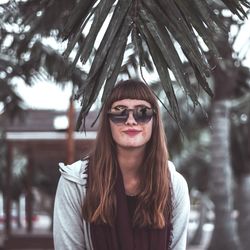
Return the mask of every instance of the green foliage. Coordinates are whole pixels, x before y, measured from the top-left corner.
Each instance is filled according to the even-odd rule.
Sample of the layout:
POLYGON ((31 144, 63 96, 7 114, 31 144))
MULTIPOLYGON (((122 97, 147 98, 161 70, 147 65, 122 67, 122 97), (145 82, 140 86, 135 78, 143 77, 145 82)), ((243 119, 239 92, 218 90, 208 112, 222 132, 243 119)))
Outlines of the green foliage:
POLYGON ((60 3, 55 1, 49 5, 49 1, 34 1, 20 2, 9 1, 8 3, 0 5, 0 17, 1 21, 0 28, 0 103, 3 104, 3 112, 7 114, 11 119, 15 116, 20 113, 24 106, 23 100, 18 95, 13 84, 13 79, 17 78, 31 87, 37 80, 46 80, 50 78, 63 87, 66 84, 71 81, 73 85, 79 87, 86 76, 85 72, 77 68, 72 68, 70 62, 64 59, 59 52, 51 47, 43 44, 42 39, 46 36, 54 36, 54 40, 60 41, 58 30, 62 31, 65 13, 67 9, 72 7, 73 2, 60 3), (59 8, 62 14, 58 19, 54 18, 56 13, 55 8, 59 8))
MULTIPOLYGON (((78 129, 81 125, 81 121, 87 114, 97 97, 97 94, 103 85, 105 90, 102 100, 103 102, 117 79, 120 65, 125 53, 124 46, 126 39, 125 35, 131 38, 138 63, 141 67, 145 65, 144 60, 146 53, 150 54, 149 60, 154 64, 158 73, 163 88, 169 101, 173 116, 179 125, 180 123, 180 117, 178 105, 175 93, 172 86, 172 82, 169 75, 169 70, 173 73, 177 81, 181 86, 186 94, 193 101, 194 105, 198 105, 198 98, 196 93, 190 83, 189 76, 185 70, 184 63, 188 62, 192 68, 196 79, 202 88, 211 96, 213 96, 206 79, 209 74, 210 66, 205 57, 203 47, 200 45, 198 37, 200 37, 206 45, 209 50, 213 52, 216 57, 220 57, 219 53, 216 48, 212 35, 216 32, 225 32, 225 27, 216 13, 216 10, 210 6, 210 1, 199 0, 189 1, 182 0, 170 1, 161 0, 155 1, 150 0, 132 1, 127 1, 119 0, 115 3, 107 0, 108 1, 92 1, 92 8, 89 3, 85 3, 84 13, 72 10, 75 14, 74 18, 70 18, 67 23, 64 34, 66 38, 70 38, 68 42, 68 47, 65 52, 65 57, 69 56, 71 51, 75 48, 78 50, 77 55, 73 63, 76 64, 79 57, 84 64, 90 58, 94 46, 94 42, 98 36, 103 22, 111 12, 112 15, 105 33, 93 59, 93 63, 86 79, 77 93, 76 98, 81 100, 83 109, 79 118, 78 129), (74 47, 84 28, 89 19, 91 26, 82 46, 74 47), (108 55, 114 52, 116 47, 121 48, 113 58, 108 55), (176 41, 182 50, 181 54, 176 47, 176 41), (127 28, 122 36, 120 30, 127 28), (117 68, 110 66, 108 68, 107 64, 111 65, 116 64, 117 68), (123 38, 120 42, 117 42, 119 36, 123 38), (148 46, 142 46, 143 43, 148 46)), ((223 1, 226 6, 241 19, 246 15, 243 6, 249 7, 249 1, 223 1)), ((75 5, 75 10, 80 10, 83 3, 80 2, 75 5)))
MULTIPOLYGON (((101 89, 104 89, 102 101, 106 99, 120 75, 125 72, 130 76, 129 67, 140 68, 145 67, 151 74, 155 67, 160 79, 164 91, 169 102, 172 115, 180 126, 180 119, 179 109, 175 91, 172 86, 171 72, 183 91, 192 101, 194 106, 199 105, 197 92, 190 83, 190 78, 185 66, 189 64, 198 83, 211 97, 213 95, 206 80, 210 73, 210 66, 205 56, 207 50, 212 51, 216 59, 221 58, 213 39, 216 33, 226 34, 226 30, 219 17, 217 8, 208 0, 166 0, 123 0, 79 1, 71 0, 55 1, 49 0, 43 1, 27 0, 29 1, 11 2, 3 6, 2 19, 6 23, 16 23, 21 27, 19 35, 15 34, 11 47, 19 58, 33 46, 36 35, 43 36, 54 35, 60 42, 61 38, 67 40, 68 44, 64 52, 64 58, 71 60, 73 55, 71 66, 73 72, 79 60, 84 64, 90 62, 91 66, 86 76, 81 78, 79 89, 76 95, 76 99, 81 99, 82 108, 77 127, 80 128, 85 117, 95 101, 101 89), (128 52, 132 50, 132 54, 127 61, 128 52), (103 31, 101 42, 97 41, 103 31)), ((246 14, 244 7, 250 7, 249 0, 223 0, 218 2, 223 8, 227 8, 242 20, 246 14)), ((50 63, 50 74, 61 75, 60 70, 70 78, 74 78, 68 70, 68 66, 58 68, 50 63)), ((10 34, 2 25, 1 33, 3 37, 10 34)))

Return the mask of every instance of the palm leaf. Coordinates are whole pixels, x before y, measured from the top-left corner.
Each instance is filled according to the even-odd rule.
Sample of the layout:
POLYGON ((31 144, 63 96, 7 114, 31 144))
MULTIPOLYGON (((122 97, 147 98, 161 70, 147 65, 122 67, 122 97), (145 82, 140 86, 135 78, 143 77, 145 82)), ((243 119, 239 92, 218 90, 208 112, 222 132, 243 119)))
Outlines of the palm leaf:
MULTIPOLYGON (((198 83, 208 94, 212 94, 208 86, 206 77, 208 76, 210 67, 205 56, 205 49, 201 46, 200 39, 205 43, 209 51, 212 51, 216 59, 221 57, 215 44, 214 33, 226 34, 227 31, 220 20, 217 8, 219 2, 220 7, 228 9, 242 19, 247 15, 244 7, 250 8, 249 0, 223 0, 215 2, 208 0, 144 0, 138 1, 126 0, 84 0, 80 1, 72 0, 63 0, 59 1, 49 0, 38 1, 32 0, 15 2, 11 1, 2 6, 6 11, 0 13, 1 21, 12 23, 21 23, 22 28, 30 24, 30 30, 24 33, 26 38, 20 41, 20 34, 14 37, 13 48, 18 56, 29 49, 33 42, 36 35, 49 35, 52 30, 58 30, 57 38, 63 37, 68 40, 68 46, 64 54, 66 60, 73 50, 76 51, 71 70, 80 59, 84 63, 91 60, 91 67, 76 96, 82 99, 83 108, 81 112, 86 113, 96 98, 96 92, 105 84, 105 91, 101 101, 104 101, 114 84, 114 80, 122 70, 127 70, 121 62, 129 47, 124 48, 124 43, 117 43, 116 36, 120 35, 119 30, 125 25, 124 20, 132 19, 132 42, 134 46, 134 59, 139 60, 138 68, 144 66, 151 71, 153 63, 158 65, 157 71, 163 80, 163 71, 159 67, 159 63, 155 57, 157 54, 147 40, 148 32, 154 45, 160 50, 164 59, 160 59, 166 69, 171 69, 180 85, 193 102, 197 103, 197 95, 189 81, 184 65, 187 61, 193 69, 194 74, 198 83), (97 36, 100 32, 103 21, 110 15, 112 16, 98 49, 94 47, 97 36), (118 50, 123 54, 116 53, 115 58, 108 55, 117 44, 123 48, 118 50), (89 33, 85 34, 86 30, 84 28, 88 24, 90 28, 89 33), (181 49, 177 50, 176 41, 181 49), (147 30, 147 35, 140 32, 147 30), (141 21, 143 27, 139 27, 141 21), (105 78, 105 72, 109 74, 105 78)), ((169 98, 173 112, 177 112, 174 117, 178 117, 177 106, 173 90, 169 98)), ((0 25, 0 34, 4 35, 4 28, 0 25)), ((126 38, 130 38, 130 32, 126 38)), ((132 64, 136 60, 130 60, 132 64)))
POLYGON ((202 88, 206 91, 209 96, 213 97, 213 93, 206 79, 206 74, 205 76, 204 72, 200 72, 200 71, 197 67, 197 66, 193 64, 192 60, 190 59, 188 55, 186 55, 186 59, 187 57, 190 64, 192 67, 194 73, 197 80, 197 81, 202 88))
MULTIPOLYGON (((126 46, 128 33, 130 32, 130 24, 131 22, 129 16, 123 20, 123 24, 117 34, 113 41, 112 45, 107 54, 106 59, 101 66, 98 74, 93 78, 85 80, 88 81, 92 81, 91 87, 88 91, 89 95, 83 99, 82 100, 82 106, 79 118, 77 120, 80 121, 85 118, 88 112, 92 105, 95 101, 99 93, 104 82, 107 80, 106 87, 104 90, 103 97, 107 95, 110 91, 110 86, 113 86, 115 82, 118 75, 119 71, 117 71, 121 66, 123 56, 126 46)), ((77 127, 79 130, 81 124, 78 122, 77 127)))
POLYGON ((166 95, 173 113, 171 116, 174 116, 175 120, 177 124, 181 124, 181 122, 178 104, 171 80, 168 71, 168 66, 166 61, 163 56, 154 39, 146 27, 140 22, 140 27, 141 31, 145 36, 147 39, 149 49, 153 57, 154 63, 155 65, 161 81, 161 84, 166 95))
MULTIPOLYGON (((186 25, 189 26, 189 27, 191 33, 194 29, 202 39, 205 44, 206 44, 210 51, 212 51, 214 55, 218 58, 220 58, 220 55, 213 40, 214 33, 218 32, 217 28, 216 30, 212 29, 215 27, 206 26, 204 22, 209 23, 211 22, 202 19, 202 15, 195 9, 193 5, 188 3, 189 2, 182 1, 179 4, 180 0, 179 0, 177 3, 177 5, 182 14, 182 15, 185 20, 186 25)), ((222 32, 224 27, 217 27, 220 28, 222 32)), ((196 40, 195 36, 193 37, 194 41, 196 40)), ((183 37, 181 38, 185 40, 185 37, 181 36, 183 37)), ((164 3, 165 4, 166 3, 162 1, 162 3, 164 3)), ((174 4, 173 7, 174 9, 174 4)))
POLYGON ((76 4, 74 8, 70 13, 71 13, 68 18, 68 22, 66 24, 64 29, 63 34, 66 40, 72 33, 73 33, 78 31, 85 19, 88 15, 96 1, 97 0, 83 0, 85 1, 80 1, 77 3, 76 4))
POLYGON ((152 15, 143 8, 143 6, 140 6, 140 16, 147 27, 150 33, 154 39, 161 52, 169 67, 175 76, 177 81, 181 84, 185 91, 187 95, 189 95, 193 102, 196 103, 197 101, 197 97, 192 88, 190 84, 189 79, 190 78, 186 77, 186 73, 184 72, 182 63, 179 56, 169 35, 160 24, 156 22, 152 15))
MULTIPOLYGON (((225 33, 225 27, 207 0, 195 0, 191 1, 179 0, 171 0, 167 1, 163 0, 143 0, 140 2, 136 1, 132 3, 132 8, 128 12, 131 1, 123 1, 119 0, 115 4, 115 9, 110 23, 94 58, 87 80, 78 91, 77 98, 82 97, 85 101, 83 103, 83 111, 89 109, 89 104, 93 102, 96 98, 96 94, 92 95, 94 90, 99 89, 105 82, 105 77, 98 77, 97 74, 103 74, 103 66, 112 62, 108 58, 107 54, 110 48, 115 44, 113 41, 118 29, 125 15, 130 15, 133 21, 132 40, 134 44, 135 52, 138 57, 140 66, 145 66, 146 51, 141 44, 145 41, 148 45, 151 57, 164 84, 165 89, 172 109, 175 115, 175 118, 179 120, 178 107, 173 89, 169 87, 169 78, 167 78, 168 86, 165 79, 168 68, 172 70, 177 80, 194 103, 197 104, 197 96, 190 83, 181 58, 174 45, 174 41, 178 42, 188 62, 193 68, 194 74, 200 85, 210 96, 212 93, 206 79, 209 72, 209 65, 204 55, 204 52, 198 41, 196 33, 201 37, 209 49, 220 59, 220 55, 213 39, 214 32, 218 32, 225 33), (156 54, 159 58, 159 49, 163 58, 156 60, 156 54), (160 65, 160 61, 166 68, 165 73, 160 65), (94 82, 99 79, 98 87, 97 89, 94 82), (142 23, 139 29, 138 17, 142 23), (141 35, 146 29, 147 33, 141 35), (147 40, 151 38, 150 42, 147 40)), ((87 61, 89 57, 101 25, 101 20, 104 20, 112 3, 104 11, 101 6, 107 1, 100 1, 97 7, 93 23, 88 36, 88 40, 81 49, 82 52, 81 57, 83 62, 87 61)), ((247 1, 223 0, 224 4, 234 13, 242 17, 246 14, 242 6, 248 6, 247 1)), ((109 86, 109 92, 114 83, 112 81, 109 86)), ((102 101, 104 101, 107 95, 103 94, 102 101)), ((74 32, 69 33, 70 36, 74 36, 74 32)))
MULTIPOLYGON (((181 14, 176 7, 176 10, 170 8, 169 16, 167 16, 156 3, 151 1, 145 0, 145 3, 156 19, 159 23, 162 22, 179 43, 187 59, 192 62, 197 71, 198 69, 199 74, 204 75, 209 71, 209 66, 207 61, 199 48, 198 42, 192 31, 186 24, 181 14), (174 23, 178 20, 180 26, 173 27, 172 23, 174 23), (187 39, 183 39, 183 35, 185 38, 187 39), (172 14, 171 16, 170 11, 172 14)), ((211 94, 210 89, 206 93, 211 94)))
POLYGON ((248 8, 250 7, 250 4, 248 0, 221 0, 230 10, 231 12, 235 14, 242 20, 243 20, 243 17, 247 17, 246 13, 242 7, 241 5, 243 5, 248 8))
MULTIPOLYGON (((79 90, 75 98, 79 98, 85 92, 86 88, 87 87, 88 87, 88 91, 92 92, 93 86, 93 81, 92 81, 96 76, 103 64, 109 50, 122 23, 132 0, 129 0, 125 2, 121 0, 117 3, 117 5, 111 19, 108 27, 100 45, 98 48, 89 72, 88 78, 79 90)), ((82 101, 83 105, 86 103, 82 101)))
POLYGON ((144 42, 142 38, 140 33, 139 32, 137 27, 133 27, 131 36, 133 44, 134 44, 135 52, 136 55, 138 55, 139 61, 139 65, 146 68, 148 71, 149 72, 153 72, 153 65, 149 57, 149 54, 144 45, 144 42))
MULTIPOLYGON (((20 114, 23 109, 23 101, 20 96, 17 95, 15 91, 13 86, 10 83, 8 78, 4 78, 6 79, 0 79, 0 102, 3 104, 4 108, 1 115, 3 116, 6 114, 8 118, 9 118, 12 120, 17 116, 20 114)), ((0 58, 0 62, 2 66, 3 65, 2 62, 5 63, 0 58)))
POLYGON ((92 50, 94 46, 94 43, 99 32, 114 2, 114 0, 103 0, 102 2, 101 0, 96 9, 94 19, 87 37, 86 38, 85 45, 82 50, 81 62, 85 63, 89 57, 92 50))

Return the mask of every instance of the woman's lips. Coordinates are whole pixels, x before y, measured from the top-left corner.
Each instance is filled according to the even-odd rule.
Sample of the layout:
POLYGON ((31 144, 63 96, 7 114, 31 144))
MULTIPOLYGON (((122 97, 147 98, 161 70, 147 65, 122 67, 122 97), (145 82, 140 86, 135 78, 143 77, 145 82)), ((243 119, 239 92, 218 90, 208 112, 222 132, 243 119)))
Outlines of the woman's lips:
POLYGON ((140 133, 142 131, 138 130, 128 130, 124 131, 124 133, 130 136, 134 136, 140 133))

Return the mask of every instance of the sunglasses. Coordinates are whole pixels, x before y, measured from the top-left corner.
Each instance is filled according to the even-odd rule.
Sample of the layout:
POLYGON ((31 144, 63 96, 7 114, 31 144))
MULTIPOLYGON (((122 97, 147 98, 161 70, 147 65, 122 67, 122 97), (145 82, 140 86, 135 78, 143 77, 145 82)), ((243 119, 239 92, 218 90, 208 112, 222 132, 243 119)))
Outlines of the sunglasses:
POLYGON ((116 107, 112 109, 114 110, 109 112, 108 113, 109 118, 113 123, 118 124, 125 124, 128 119, 129 115, 129 112, 133 112, 133 116, 135 121, 139 124, 143 124, 148 123, 156 112, 151 108, 149 108, 145 106, 141 106, 133 109, 123 108, 116 107))

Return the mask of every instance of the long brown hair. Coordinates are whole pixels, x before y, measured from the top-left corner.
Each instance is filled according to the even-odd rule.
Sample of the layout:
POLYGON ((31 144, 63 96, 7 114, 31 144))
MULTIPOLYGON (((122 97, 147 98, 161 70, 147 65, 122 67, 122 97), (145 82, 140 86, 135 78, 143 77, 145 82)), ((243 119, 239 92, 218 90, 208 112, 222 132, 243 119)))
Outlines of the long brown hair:
POLYGON ((148 86, 142 82, 137 80, 127 80, 119 83, 115 86, 103 107, 100 117, 99 126, 95 146, 92 153, 89 158, 88 179, 87 191, 83 208, 83 216, 85 220, 91 222, 113 224, 116 212, 116 197, 114 187, 116 180, 118 164, 116 153, 116 146, 112 137, 107 113, 115 101, 125 99, 135 99, 144 100, 150 103, 152 108, 156 110, 156 114, 153 119, 153 124, 152 135, 146 147, 146 152, 141 173, 141 191, 138 197, 138 204, 133 219, 133 224, 142 227, 147 226, 151 226, 155 228, 163 228, 165 225, 165 216, 169 216, 170 208, 170 180, 168 166, 168 155, 165 134, 156 97, 148 86))

